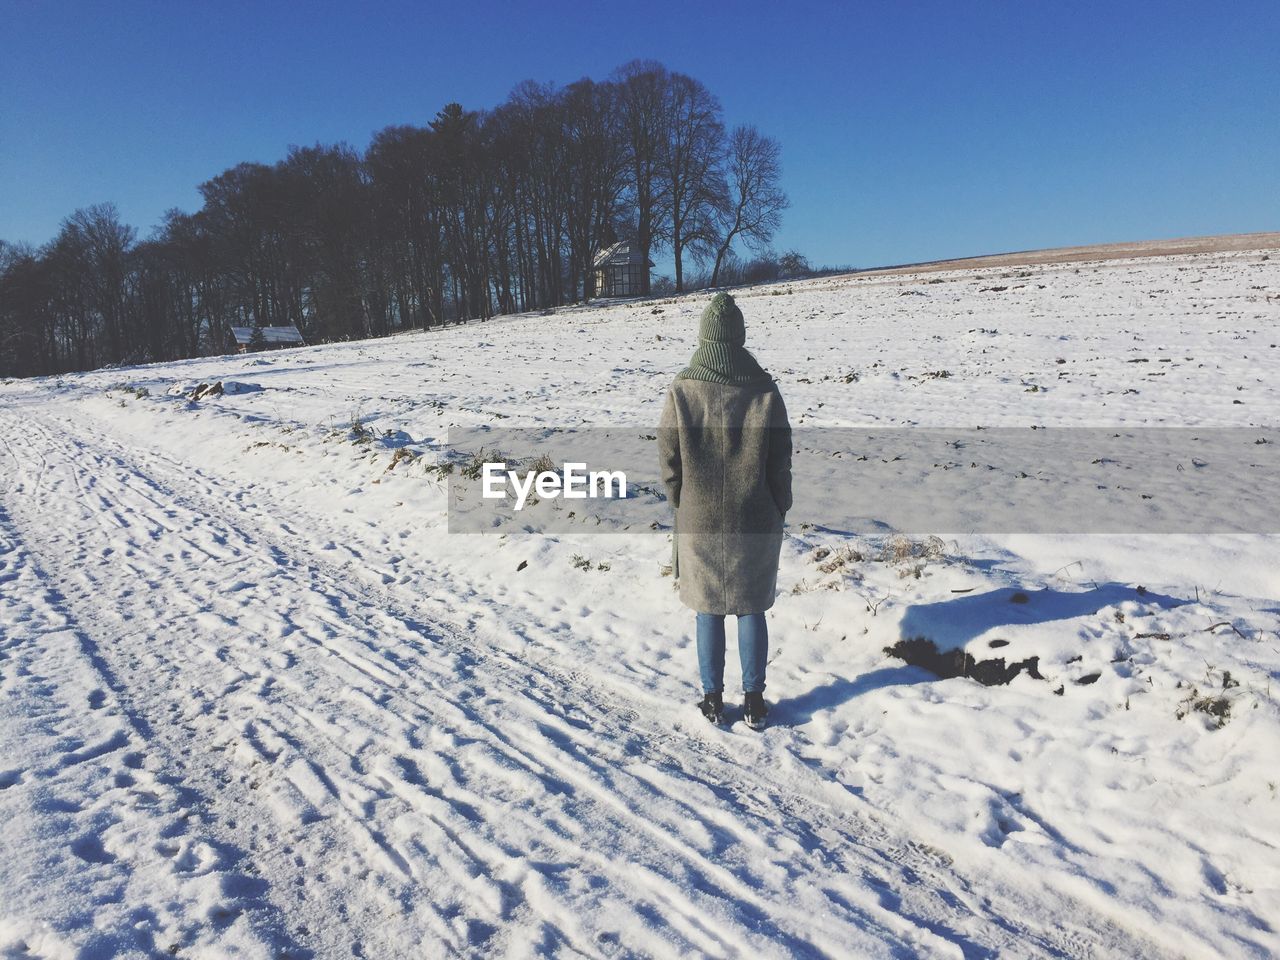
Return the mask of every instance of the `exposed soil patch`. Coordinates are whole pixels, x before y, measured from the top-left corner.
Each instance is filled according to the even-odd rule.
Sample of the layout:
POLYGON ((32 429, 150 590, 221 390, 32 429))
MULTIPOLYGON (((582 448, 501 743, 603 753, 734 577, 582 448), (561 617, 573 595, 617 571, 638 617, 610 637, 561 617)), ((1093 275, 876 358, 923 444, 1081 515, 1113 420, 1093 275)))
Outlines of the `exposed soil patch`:
POLYGON ((1034 679, 1044 679, 1038 669, 1038 655, 1008 664, 1003 657, 977 660, 970 654, 960 649, 940 651, 934 642, 923 636, 900 640, 891 646, 883 648, 885 653, 898 658, 911 665, 922 667, 943 679, 961 676, 972 678, 987 686, 1007 684, 1024 670, 1034 679))

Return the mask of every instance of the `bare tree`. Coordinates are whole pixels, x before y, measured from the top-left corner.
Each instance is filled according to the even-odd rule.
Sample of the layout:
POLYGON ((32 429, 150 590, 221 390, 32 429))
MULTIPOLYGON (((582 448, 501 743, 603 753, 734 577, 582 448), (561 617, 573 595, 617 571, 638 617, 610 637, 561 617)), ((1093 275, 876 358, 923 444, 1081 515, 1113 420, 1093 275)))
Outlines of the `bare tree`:
POLYGON ((439 175, 442 186, 443 220, 450 280, 453 288, 453 302, 459 319, 488 318, 492 313, 488 256, 492 241, 492 229, 489 185, 494 172, 493 154, 486 149, 489 132, 485 128, 485 118, 479 112, 466 110, 457 102, 447 104, 430 123, 438 151, 439 175))
POLYGON ((76 236, 82 281, 86 291, 86 305, 93 315, 93 321, 104 334, 106 356, 115 362, 125 357, 131 331, 126 330, 129 259, 136 237, 136 230, 122 222, 115 204, 106 203, 75 211, 67 222, 67 229, 76 236))
POLYGON ((241 163, 199 186, 204 202, 202 213, 211 241, 209 253, 216 263, 224 300, 224 322, 234 320, 242 326, 296 325, 306 329, 305 288, 305 252, 303 238, 292 221, 297 209, 289 194, 288 178, 278 167, 256 163, 241 163))
POLYGON ((671 74, 668 82, 665 135, 660 142, 659 167, 666 197, 670 241, 674 258, 676 292, 683 291, 683 260, 686 250, 707 252, 715 248, 714 213, 724 202, 725 187, 719 164, 725 144, 720 102, 702 83, 684 74, 671 74))
POLYGON ((790 203, 781 186, 780 146, 776 140, 760 133, 754 125, 743 125, 734 128, 730 136, 726 161, 728 200, 718 211, 720 235, 711 282, 712 287, 718 285, 721 269, 735 241, 741 239, 756 253, 767 248, 780 224, 782 212, 790 203))
POLYGON ((564 91, 561 135, 567 146, 567 190, 566 225, 569 248, 570 288, 573 299, 586 299, 595 293, 591 285, 591 270, 594 255, 612 229, 618 214, 618 205, 626 183, 626 157, 621 124, 616 111, 618 92, 613 84, 601 84, 584 78, 564 91))
POLYGON ((358 155, 349 147, 342 144, 334 146, 292 147, 286 159, 276 168, 288 205, 287 220, 291 247, 298 257, 303 284, 303 305, 308 327, 318 339, 344 339, 365 336, 370 332, 362 294, 365 285, 363 245, 368 235, 369 206, 367 185, 358 155))
POLYGON ((565 278, 565 245, 570 187, 569 148, 563 133, 565 108, 563 100, 552 87, 526 82, 517 87, 506 105, 498 111, 503 118, 505 153, 508 163, 508 177, 515 189, 513 202, 518 244, 526 266, 528 294, 526 298, 530 306, 552 306, 563 302, 565 278))
MULTIPOLYGON (((652 61, 636 60, 622 66, 615 72, 630 184, 629 189, 636 216, 635 241, 639 257, 646 263, 661 241, 660 226, 664 219, 668 201, 660 168, 663 146, 669 131, 668 115, 670 74, 664 66, 652 61)), ((649 276, 644 272, 641 294, 649 294, 649 276)))
POLYGON ((779 274, 784 279, 795 279, 810 275, 812 268, 806 256, 795 250, 791 250, 783 253, 778 262, 779 274))
POLYGON ((48 261, 30 246, 0 243, 0 376, 24 376, 53 369, 58 359, 54 326, 50 310, 52 297, 48 261))
POLYGON ((428 327, 443 323, 445 290, 442 209, 438 154, 432 130, 410 126, 394 126, 377 133, 364 158, 372 188, 373 232, 383 242, 381 266, 388 272, 389 300, 399 327, 428 327))

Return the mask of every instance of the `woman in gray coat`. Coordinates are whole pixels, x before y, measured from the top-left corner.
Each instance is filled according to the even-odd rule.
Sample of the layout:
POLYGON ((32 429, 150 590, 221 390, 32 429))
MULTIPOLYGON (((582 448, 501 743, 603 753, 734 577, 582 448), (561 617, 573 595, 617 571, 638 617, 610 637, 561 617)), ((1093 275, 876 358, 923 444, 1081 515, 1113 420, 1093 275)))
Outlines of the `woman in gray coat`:
POLYGON ((673 566, 682 602, 697 613, 697 644, 704 698, 698 705, 708 719, 719 724, 723 718, 723 681, 726 615, 737 615, 746 723, 757 730, 763 727, 767 710, 763 697, 768 646, 765 611, 773 605, 785 514, 791 507, 791 436, 785 406, 774 382, 746 349, 743 315, 729 294, 717 294, 701 316, 698 349, 669 390, 658 433, 661 475, 676 514, 673 566))

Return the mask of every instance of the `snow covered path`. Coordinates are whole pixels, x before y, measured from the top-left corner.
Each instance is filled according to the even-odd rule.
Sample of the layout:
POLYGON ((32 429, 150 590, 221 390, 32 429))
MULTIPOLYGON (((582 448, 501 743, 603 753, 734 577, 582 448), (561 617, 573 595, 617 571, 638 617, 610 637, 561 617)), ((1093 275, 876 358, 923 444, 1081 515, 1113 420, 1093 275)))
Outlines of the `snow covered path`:
MULTIPOLYGON (((599 696, 564 664, 530 663, 456 625, 421 618, 411 601, 363 583, 317 556, 325 531, 301 532, 209 477, 154 456, 141 457, 102 433, 78 434, 76 424, 2 415, 12 472, 5 498, 20 519, 4 526, 21 575, 60 585, 45 617, 65 620, 80 651, 76 683, 54 682, 60 696, 82 688, 84 705, 114 715, 108 725, 84 716, 86 745, 62 755, 61 766, 92 762, 111 772, 116 786, 89 810, 67 811, 66 835, 84 866, 75 882, 127 886, 118 911, 58 918, 71 927, 92 922, 97 943, 143 951, 233 944, 265 955, 402 956, 408 943, 472 953, 611 955, 640 940, 675 955, 858 956, 1086 956, 1098 944, 1139 956, 1152 947, 1067 898, 1053 904, 1053 919, 999 878, 968 878, 788 751, 774 752, 748 733, 730 747, 662 729, 613 696, 599 696), (151 911, 138 904, 170 902, 176 885, 184 899, 151 911)), ((7 778, 43 779, 39 757, 7 778)), ((41 901, 78 903, 41 880, 41 901)), ((19 877, 5 877, 5 889, 31 888, 19 877)))
MULTIPOLYGON (((709 730, 694 709, 691 619, 671 594, 664 535, 448 536, 443 485, 431 469, 449 426, 604 423, 651 428, 668 377, 685 359, 700 299, 607 305, 383 340, 0 385, 0 957, 222 956, 395 958, 428 956, 1265 957, 1280 951, 1280 810, 1272 761, 1280 743, 1280 606, 1273 536, 948 537, 942 552, 898 562, 879 540, 799 527, 789 530, 771 624, 770 729, 709 730), (1048 682, 1023 676, 1004 688, 936 678, 881 651, 916 629, 976 651, 1001 642, 1039 654, 1048 682), (1232 706, 1228 723, 1187 707, 1200 693, 1220 690, 1232 706), (188 401, 193 381, 244 385, 206 403, 188 401)), ((744 296, 753 346, 780 381, 795 422, 811 426, 1035 423, 1265 425, 1280 420, 1278 259, 1232 254, 1008 272, 830 280, 744 296)))

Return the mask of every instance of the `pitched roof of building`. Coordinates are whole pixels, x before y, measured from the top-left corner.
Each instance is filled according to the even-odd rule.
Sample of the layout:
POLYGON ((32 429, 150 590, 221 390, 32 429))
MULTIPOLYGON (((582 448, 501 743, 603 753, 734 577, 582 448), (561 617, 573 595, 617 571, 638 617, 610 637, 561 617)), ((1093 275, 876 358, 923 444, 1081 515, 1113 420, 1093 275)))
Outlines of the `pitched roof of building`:
MULTIPOLYGON (((604 266, 617 266, 640 265, 642 261, 639 252, 631 241, 620 241, 599 251, 593 259, 593 266, 597 268, 604 266)), ((648 260, 647 267, 653 267, 654 263, 648 260)))
POLYGON ((304 345, 304 340, 299 330, 293 325, 286 326, 246 327, 231 327, 231 332, 238 345, 250 345, 253 341, 255 330, 260 330, 262 337, 262 342, 269 345, 304 345))

